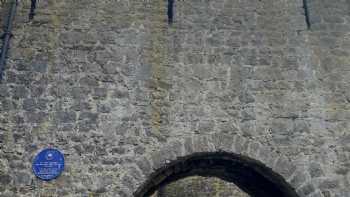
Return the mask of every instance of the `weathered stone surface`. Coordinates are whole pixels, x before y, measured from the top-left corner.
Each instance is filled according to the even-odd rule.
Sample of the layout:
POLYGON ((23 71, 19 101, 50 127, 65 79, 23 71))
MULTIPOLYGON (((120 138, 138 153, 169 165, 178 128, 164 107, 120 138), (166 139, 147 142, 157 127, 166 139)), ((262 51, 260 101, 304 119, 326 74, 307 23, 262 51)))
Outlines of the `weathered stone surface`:
MULTIPOLYGON (((289 179, 290 184, 299 189, 300 196, 327 195, 344 197, 349 194, 349 148, 350 92, 349 69, 350 39, 349 2, 344 0, 328 1, 308 1, 311 27, 307 29, 301 0, 258 1, 254 0, 175 1, 174 23, 170 26, 166 20, 167 1, 160 0, 148 1, 125 0, 121 1, 67 0, 39 1, 34 20, 28 23, 28 2, 20 1, 12 34, 10 51, 0 88, 0 183, 0 195, 5 196, 95 196, 130 196, 137 186, 127 187, 134 178, 121 178, 128 170, 128 164, 136 165, 146 177, 155 169, 164 166, 164 161, 201 152, 225 151, 250 157, 259 161, 289 179), (45 184, 32 176, 30 166, 35 153, 49 144, 60 149, 66 154, 67 166, 64 176, 60 176, 58 180, 45 184), (109 184, 96 184, 102 180, 96 177, 110 176, 113 181, 109 184), (61 182, 71 183, 62 187, 61 182), (288 160, 278 160, 282 156, 288 160)), ((9 5, 1 3, 0 13, 6 13, 9 5)), ((2 25, 6 17, 0 16, 0 21, 2 25)))
POLYGON ((324 175, 324 173, 320 165, 321 164, 315 163, 311 163, 309 169, 310 174, 312 178, 316 177, 320 177, 324 175))
POLYGON ((139 167, 144 174, 144 175, 148 176, 152 171, 151 165, 149 160, 147 158, 143 157, 142 158, 136 161, 137 166, 139 167))
POLYGON ((0 181, 2 185, 6 185, 12 183, 10 182, 11 180, 11 176, 7 175, 0 175, 0 181))
POLYGON ((219 151, 232 152, 233 148, 234 141, 234 137, 229 135, 221 134, 215 134, 212 136, 212 140, 214 144, 216 152, 217 151, 219 151))
POLYGON ((240 137, 237 136, 235 139, 234 145, 235 147, 236 153, 244 155, 248 148, 249 142, 250 141, 244 138, 240 137))
POLYGON ((289 181, 294 188, 298 188, 302 185, 308 180, 307 177, 306 173, 303 171, 297 170, 294 174, 291 180, 289 181))
POLYGON ((281 175, 286 179, 288 179, 293 174, 296 169, 296 165, 295 167, 287 158, 283 157, 279 157, 276 162, 274 167, 273 170, 281 175))
POLYGON ((298 194, 301 196, 308 196, 308 195, 313 193, 315 191, 315 187, 310 183, 306 183, 308 184, 304 185, 297 190, 298 194))

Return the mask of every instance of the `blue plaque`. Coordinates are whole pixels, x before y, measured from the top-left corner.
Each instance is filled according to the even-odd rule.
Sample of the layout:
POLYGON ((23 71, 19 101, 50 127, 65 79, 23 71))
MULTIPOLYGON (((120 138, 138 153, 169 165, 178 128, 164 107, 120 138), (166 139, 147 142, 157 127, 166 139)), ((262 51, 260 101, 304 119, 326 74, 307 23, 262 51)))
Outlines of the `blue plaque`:
POLYGON ((34 159, 32 166, 33 171, 36 176, 41 179, 47 181, 57 178, 62 172, 64 169, 64 158, 63 154, 59 151, 55 149, 51 148, 47 148, 47 149, 42 150, 34 159))

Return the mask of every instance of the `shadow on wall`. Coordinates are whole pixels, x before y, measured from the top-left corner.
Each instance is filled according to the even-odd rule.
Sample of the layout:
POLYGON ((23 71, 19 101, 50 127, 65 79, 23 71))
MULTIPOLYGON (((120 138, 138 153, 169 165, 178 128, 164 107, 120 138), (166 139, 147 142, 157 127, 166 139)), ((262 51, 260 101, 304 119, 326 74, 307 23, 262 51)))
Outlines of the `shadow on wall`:
POLYGON ((197 175, 207 177, 217 177, 229 182, 236 184, 241 189, 252 196, 261 197, 269 197, 273 196, 284 197, 298 197, 297 193, 294 190, 282 177, 260 162, 241 155, 222 152, 206 153, 195 154, 173 162, 154 173, 148 181, 135 193, 135 197, 146 197, 151 195, 159 188, 185 177, 197 175))

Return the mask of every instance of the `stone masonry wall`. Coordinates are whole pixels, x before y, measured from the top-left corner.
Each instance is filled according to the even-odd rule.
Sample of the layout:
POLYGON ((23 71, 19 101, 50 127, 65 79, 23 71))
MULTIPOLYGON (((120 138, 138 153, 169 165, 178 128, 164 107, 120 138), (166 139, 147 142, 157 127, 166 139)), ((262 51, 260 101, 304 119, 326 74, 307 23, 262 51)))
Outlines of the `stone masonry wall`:
POLYGON ((213 178, 193 176, 194 177, 188 177, 172 183, 166 186, 161 188, 157 194, 153 196, 155 197, 213 197, 249 197, 249 196, 232 183, 229 183, 217 178, 213 178))
POLYGON ((348 0, 309 0, 311 30, 306 27, 302 0, 188 0, 175 2, 175 22, 171 25, 167 24, 166 10, 167 2, 163 0, 59 0, 44 0, 39 3, 34 21, 28 21, 29 2, 23 1, 19 4, 8 61, 0 87, 0 196, 131 196, 134 189, 122 177, 135 168, 135 159, 147 158, 170 140, 182 140, 187 137, 206 136, 214 133, 243 137, 257 142, 286 157, 302 171, 293 172, 296 189, 301 196, 349 197, 350 175, 349 133, 350 107, 350 58, 350 4, 348 0), (31 163, 36 153, 47 146, 57 147, 65 154, 66 170, 57 180, 46 182, 36 179, 31 170, 31 163))

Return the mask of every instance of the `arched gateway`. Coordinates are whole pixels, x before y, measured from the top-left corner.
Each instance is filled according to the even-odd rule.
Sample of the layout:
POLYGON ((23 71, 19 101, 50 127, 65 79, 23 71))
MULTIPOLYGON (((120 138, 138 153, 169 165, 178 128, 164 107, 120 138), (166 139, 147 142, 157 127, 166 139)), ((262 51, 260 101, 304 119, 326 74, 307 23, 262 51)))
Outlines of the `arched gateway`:
POLYGON ((252 196, 263 197, 269 197, 273 196, 284 197, 296 197, 298 196, 291 186, 279 175, 258 161, 240 155, 223 152, 213 152, 211 153, 200 153, 191 155, 174 161, 162 168, 156 171, 144 185, 139 188, 135 195, 137 197, 149 196, 162 185, 166 184, 179 179, 192 175, 209 176, 213 176, 221 178, 226 181, 233 182, 243 190, 252 196))
POLYGON ((263 197, 269 197, 273 196, 284 197, 296 197, 311 196, 315 191, 307 191, 311 184, 306 180, 300 177, 308 173, 297 168, 289 159, 254 141, 238 136, 230 136, 222 134, 203 136, 194 136, 169 142, 169 143, 158 151, 148 154, 136 161, 136 169, 125 173, 124 179, 125 187, 134 197, 144 197, 148 196, 161 186, 185 177, 194 175, 205 176, 214 176, 233 183, 252 196, 263 197))

